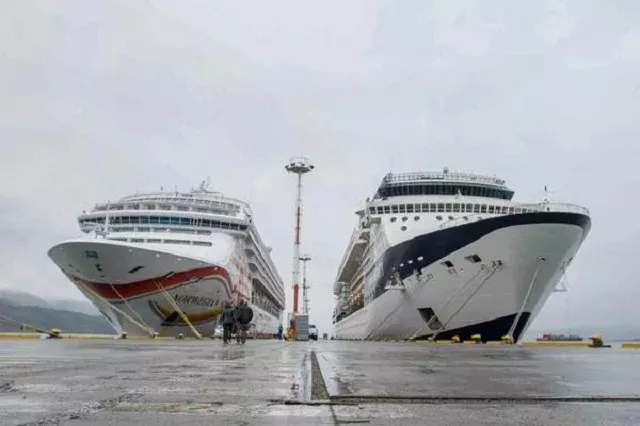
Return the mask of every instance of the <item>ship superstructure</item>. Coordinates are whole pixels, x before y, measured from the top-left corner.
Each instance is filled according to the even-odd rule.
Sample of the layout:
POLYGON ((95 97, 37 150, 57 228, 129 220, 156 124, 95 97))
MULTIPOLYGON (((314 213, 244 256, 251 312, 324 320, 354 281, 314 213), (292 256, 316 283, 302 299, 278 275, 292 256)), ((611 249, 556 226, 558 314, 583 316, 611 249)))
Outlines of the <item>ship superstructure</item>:
POLYGON ((334 316, 334 337, 341 339, 368 339, 380 337, 409 338, 450 338, 456 334, 465 339, 478 332, 484 340, 499 340, 508 334, 517 341, 540 310, 573 259, 591 226, 588 210, 578 205, 544 202, 527 204, 512 201, 514 193, 502 179, 479 174, 450 172, 447 168, 440 172, 389 174, 385 176, 375 194, 358 213, 358 222, 339 267, 333 290, 337 300, 334 316))
POLYGON ((283 283, 270 256, 271 248, 262 243, 250 207, 246 202, 208 190, 206 182, 190 192, 166 191, 126 196, 115 202, 96 205, 91 212, 84 212, 77 218, 84 236, 56 245, 49 250, 49 255, 62 271, 98 308, 118 332, 125 331, 130 334, 158 333, 162 335, 190 334, 213 335, 217 318, 227 301, 247 300, 255 312, 251 330, 257 336, 275 334, 282 318, 285 302, 283 283))

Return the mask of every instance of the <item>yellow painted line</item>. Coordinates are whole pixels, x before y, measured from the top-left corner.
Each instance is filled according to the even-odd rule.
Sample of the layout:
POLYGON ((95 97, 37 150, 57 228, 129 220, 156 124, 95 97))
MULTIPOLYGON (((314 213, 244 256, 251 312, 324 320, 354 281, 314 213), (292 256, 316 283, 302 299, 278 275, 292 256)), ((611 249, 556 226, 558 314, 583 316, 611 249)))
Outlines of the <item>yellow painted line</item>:
POLYGON ((64 339, 91 339, 96 340, 94 339, 103 340, 111 340, 117 337, 116 335, 102 335, 94 334, 96 335, 88 334, 66 334, 62 333, 60 336, 64 339))
POLYGON ((629 348, 636 349, 640 349, 640 342, 622 342, 621 345, 622 348, 629 348))
POLYGON ((41 339, 42 334, 38 333, 0 333, 0 339, 30 339, 34 340, 41 339))

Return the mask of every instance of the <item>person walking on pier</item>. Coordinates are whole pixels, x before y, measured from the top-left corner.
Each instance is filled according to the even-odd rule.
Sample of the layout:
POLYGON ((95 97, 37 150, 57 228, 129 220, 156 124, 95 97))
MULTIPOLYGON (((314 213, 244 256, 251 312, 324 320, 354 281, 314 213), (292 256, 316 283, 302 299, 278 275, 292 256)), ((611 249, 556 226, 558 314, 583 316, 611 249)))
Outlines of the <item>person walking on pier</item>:
POLYGON ((247 304, 246 300, 241 300, 236 312, 237 312, 237 331, 236 338, 238 343, 246 344, 247 336, 247 330, 249 329, 251 321, 253 318, 253 310, 247 304))
POLYGON ((231 334, 232 328, 235 322, 234 308, 232 307, 230 302, 226 302, 224 310, 222 314, 223 334, 223 345, 226 346, 231 339, 231 334))

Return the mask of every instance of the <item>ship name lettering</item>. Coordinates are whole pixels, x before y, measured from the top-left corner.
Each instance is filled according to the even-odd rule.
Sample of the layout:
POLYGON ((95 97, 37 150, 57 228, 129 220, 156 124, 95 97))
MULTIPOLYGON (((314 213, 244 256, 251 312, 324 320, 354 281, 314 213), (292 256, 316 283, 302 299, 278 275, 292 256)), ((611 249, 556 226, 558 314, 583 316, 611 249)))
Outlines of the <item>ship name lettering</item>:
POLYGON ((174 300, 178 303, 189 305, 194 305, 210 307, 214 307, 220 305, 222 301, 215 299, 197 296, 181 295, 175 295, 174 300))

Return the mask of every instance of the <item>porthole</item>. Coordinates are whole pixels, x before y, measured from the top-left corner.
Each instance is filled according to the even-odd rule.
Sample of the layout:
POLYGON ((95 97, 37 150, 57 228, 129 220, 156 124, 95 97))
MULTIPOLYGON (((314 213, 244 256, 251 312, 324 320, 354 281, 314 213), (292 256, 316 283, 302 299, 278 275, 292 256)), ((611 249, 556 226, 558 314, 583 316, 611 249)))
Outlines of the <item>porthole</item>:
POLYGON ((405 216, 403 218, 402 216, 402 221, 405 222, 409 219, 405 216))
POLYGON ((390 220, 390 222, 396 222, 396 217, 391 217, 390 220))
POLYGON ((401 229, 402 231, 406 231, 407 229, 407 227, 406 226, 402 226, 401 229))
POLYGON ((422 256, 420 256, 416 259, 419 261, 425 260, 424 259, 424 257, 422 256))
POLYGON ((453 216, 449 216, 448 219, 450 220, 454 220, 454 217, 453 216))
POLYGON ((414 219, 414 221, 419 221, 420 220, 420 216, 415 216, 414 219))
POLYGON ((443 220, 443 217, 439 215, 435 217, 437 218, 436 219, 440 221, 443 220))

